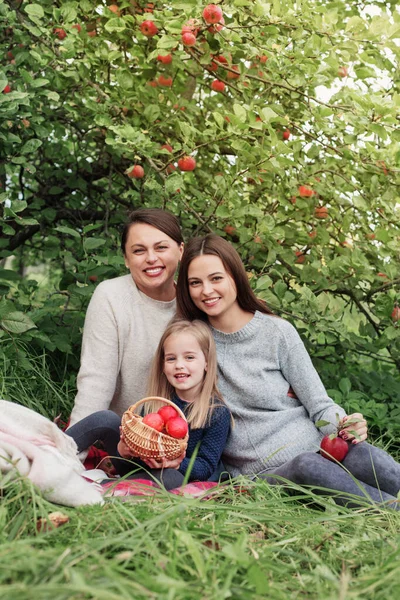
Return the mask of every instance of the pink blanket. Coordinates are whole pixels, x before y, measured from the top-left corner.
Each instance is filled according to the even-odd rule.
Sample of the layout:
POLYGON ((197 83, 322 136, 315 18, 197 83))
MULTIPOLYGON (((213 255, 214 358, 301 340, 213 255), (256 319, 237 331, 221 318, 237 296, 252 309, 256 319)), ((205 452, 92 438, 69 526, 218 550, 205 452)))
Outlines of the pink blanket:
MULTIPOLYGON (((104 496, 153 496, 161 490, 158 485, 152 481, 143 479, 136 479, 138 480, 108 481, 101 484, 104 496)), ((181 487, 170 490, 170 493, 183 496, 200 497, 203 499, 209 499, 222 491, 223 487, 217 483, 213 482, 193 482, 181 487)))

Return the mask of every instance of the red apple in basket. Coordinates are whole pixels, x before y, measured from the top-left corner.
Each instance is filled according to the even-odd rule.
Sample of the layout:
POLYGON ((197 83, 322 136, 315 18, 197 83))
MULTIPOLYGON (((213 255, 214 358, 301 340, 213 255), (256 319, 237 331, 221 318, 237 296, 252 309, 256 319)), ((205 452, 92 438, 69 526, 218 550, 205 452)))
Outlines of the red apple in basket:
POLYGON ((166 427, 167 432, 170 436, 175 438, 180 439, 184 438, 188 432, 188 426, 185 420, 178 416, 179 417, 174 417, 168 420, 166 427))
POLYGON ((342 462, 348 452, 349 448, 349 444, 345 440, 340 437, 338 437, 336 433, 334 433, 325 436, 322 440, 320 446, 321 451, 321 455, 328 460, 342 462))
POLYGON ((168 419, 174 418, 179 416, 177 411, 176 410, 176 409, 169 405, 164 406, 158 410, 158 413, 162 418, 165 424, 166 423, 170 420, 168 419))
POLYGON ((157 431, 161 432, 163 430, 164 426, 164 420, 160 414, 156 413, 149 413, 143 417, 142 423, 143 423, 156 430, 157 431))

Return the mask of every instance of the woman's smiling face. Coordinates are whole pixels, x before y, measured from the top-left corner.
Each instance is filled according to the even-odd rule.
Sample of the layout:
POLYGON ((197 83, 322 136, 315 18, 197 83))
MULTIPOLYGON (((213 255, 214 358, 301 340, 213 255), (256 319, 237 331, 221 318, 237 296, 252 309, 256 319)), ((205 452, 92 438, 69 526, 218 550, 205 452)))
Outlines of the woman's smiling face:
POLYGON ((159 299, 173 290, 173 282, 178 263, 181 257, 183 245, 179 246, 173 239, 158 229, 145 223, 137 223, 130 226, 125 247, 125 265, 129 269, 133 279, 140 291, 152 298, 159 299))
POLYGON ((210 323, 213 324, 213 320, 226 316, 237 311, 238 307, 236 285, 231 275, 227 272, 221 259, 214 255, 208 254, 204 254, 193 259, 188 268, 188 280, 189 292, 192 300, 196 307, 206 314, 209 318, 210 323))

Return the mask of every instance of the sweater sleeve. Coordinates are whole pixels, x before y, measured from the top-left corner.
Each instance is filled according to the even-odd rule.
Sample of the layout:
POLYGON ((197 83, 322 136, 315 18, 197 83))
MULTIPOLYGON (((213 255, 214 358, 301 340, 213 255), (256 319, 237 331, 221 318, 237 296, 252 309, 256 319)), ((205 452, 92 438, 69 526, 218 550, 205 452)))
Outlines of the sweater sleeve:
MULTIPOLYGON (((221 405, 214 409, 209 427, 205 428, 203 438, 201 439, 200 446, 189 476, 189 481, 207 481, 215 471, 220 460, 225 447, 230 428, 231 416, 227 407, 221 405)), ((191 456, 184 458, 178 470, 184 475, 188 469, 191 456)))
POLYGON ((285 378, 294 391, 297 397, 306 409, 311 419, 314 423, 320 420, 328 421, 330 424, 320 428, 323 434, 329 434, 336 430, 337 414, 340 419, 345 416, 346 412, 329 397, 323 384, 299 335, 295 329, 289 323, 291 330, 290 334, 286 339, 286 348, 284 351, 285 357, 281 363, 282 372, 285 378))
POLYGON ((100 285, 94 293, 88 307, 84 325, 80 368, 77 380, 78 391, 75 399, 75 403, 71 414, 70 425, 74 424, 90 414, 97 411, 108 409, 112 400, 115 391, 119 369, 119 351, 117 322, 109 299, 100 285))

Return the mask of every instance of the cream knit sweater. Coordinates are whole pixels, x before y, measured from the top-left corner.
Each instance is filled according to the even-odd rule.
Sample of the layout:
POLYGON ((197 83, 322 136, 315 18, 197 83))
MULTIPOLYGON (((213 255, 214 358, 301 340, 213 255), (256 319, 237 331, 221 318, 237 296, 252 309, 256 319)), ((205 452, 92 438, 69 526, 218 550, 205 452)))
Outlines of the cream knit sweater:
POLYGON ((84 326, 80 369, 77 381, 78 391, 71 417, 71 426, 93 412, 105 409, 110 409, 121 415, 129 406, 145 396, 150 365, 161 336, 176 310, 176 301, 163 302, 152 299, 139 291, 130 274, 99 283, 94 293, 88 307, 84 326))

